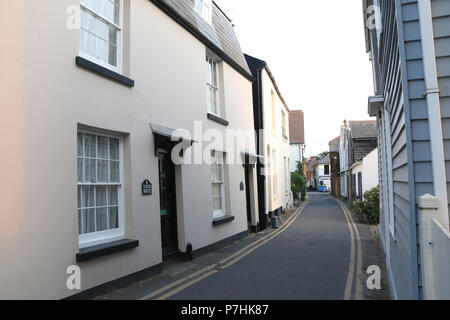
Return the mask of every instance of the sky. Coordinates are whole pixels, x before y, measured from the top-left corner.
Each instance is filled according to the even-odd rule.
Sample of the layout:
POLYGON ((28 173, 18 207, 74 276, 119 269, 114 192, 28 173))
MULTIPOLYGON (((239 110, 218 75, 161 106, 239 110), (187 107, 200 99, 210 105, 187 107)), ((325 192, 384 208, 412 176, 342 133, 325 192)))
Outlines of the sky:
POLYGON ((367 113, 367 97, 374 94, 371 64, 365 49, 364 26, 362 14, 362 0, 343 1, 329 0, 314 1, 306 0, 214 0, 232 20, 244 52, 267 62, 288 105, 291 110, 302 109, 305 114, 306 157, 312 156, 328 150, 328 142, 338 136, 340 127, 344 120, 371 120, 367 113))

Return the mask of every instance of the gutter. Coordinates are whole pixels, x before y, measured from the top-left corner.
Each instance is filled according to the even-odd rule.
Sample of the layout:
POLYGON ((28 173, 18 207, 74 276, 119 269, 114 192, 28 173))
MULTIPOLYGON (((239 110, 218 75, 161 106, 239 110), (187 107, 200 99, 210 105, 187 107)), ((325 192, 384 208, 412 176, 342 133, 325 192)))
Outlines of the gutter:
POLYGON ((427 103, 430 133, 430 140, 432 160, 433 183, 435 196, 439 198, 441 206, 437 218, 447 231, 449 231, 448 201, 447 190, 444 149, 443 144, 442 124, 440 106, 440 94, 438 82, 434 41, 434 36, 432 20, 432 11, 430 1, 418 1, 418 11, 419 11, 422 46, 424 74, 426 90, 425 95, 427 103))

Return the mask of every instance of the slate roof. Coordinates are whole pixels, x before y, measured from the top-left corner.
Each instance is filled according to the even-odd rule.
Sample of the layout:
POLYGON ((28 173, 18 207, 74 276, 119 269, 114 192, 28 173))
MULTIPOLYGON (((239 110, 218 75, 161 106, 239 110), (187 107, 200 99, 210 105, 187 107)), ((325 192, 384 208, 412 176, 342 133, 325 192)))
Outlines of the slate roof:
POLYGON ((318 162, 316 163, 321 164, 330 164, 330 156, 328 153, 327 155, 318 160, 318 162))
POLYGON ((289 112, 289 118, 290 144, 305 144, 305 140, 304 119, 304 115, 303 111, 299 110, 294 110, 289 112))
POLYGON ((217 54, 238 71, 251 80, 251 73, 243 54, 237 37, 234 31, 234 28, 230 20, 217 5, 213 1, 212 20, 212 25, 205 21, 196 11, 191 0, 149 0, 165 12, 183 27, 201 41, 209 48, 217 54))
POLYGON ((359 139, 376 138, 378 137, 376 121, 372 121, 350 121, 349 124, 352 139, 359 139))
POLYGON ((340 136, 337 137, 329 142, 329 151, 332 152, 339 152, 340 148, 340 136))
POLYGON ((317 157, 312 157, 306 161, 306 171, 310 172, 314 171, 315 167, 317 167, 317 157))

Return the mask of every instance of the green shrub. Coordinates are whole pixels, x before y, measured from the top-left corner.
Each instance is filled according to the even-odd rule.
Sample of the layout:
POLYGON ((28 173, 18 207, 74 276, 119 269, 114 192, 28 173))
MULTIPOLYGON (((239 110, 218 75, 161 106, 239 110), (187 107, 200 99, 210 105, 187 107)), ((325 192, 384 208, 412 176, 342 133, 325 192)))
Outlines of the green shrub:
POLYGON ((364 194, 364 200, 358 200, 353 203, 352 207, 357 213, 361 215, 363 222, 368 224, 375 225, 379 223, 379 187, 375 187, 364 194))
POLYGON ((297 162, 297 169, 296 171, 291 173, 291 189, 293 193, 295 199, 299 199, 299 194, 301 194, 301 200, 305 202, 306 196, 306 188, 307 180, 304 174, 303 169, 303 165, 301 162, 297 162))

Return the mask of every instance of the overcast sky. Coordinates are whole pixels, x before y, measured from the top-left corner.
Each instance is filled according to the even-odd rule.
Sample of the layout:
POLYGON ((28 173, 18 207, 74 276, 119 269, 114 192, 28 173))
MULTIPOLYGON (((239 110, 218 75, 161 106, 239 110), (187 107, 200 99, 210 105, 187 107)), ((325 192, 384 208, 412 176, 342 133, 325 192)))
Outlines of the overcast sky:
POLYGON ((305 113, 306 155, 310 156, 328 150, 328 142, 339 135, 340 126, 344 120, 365 120, 370 119, 367 113, 367 97, 373 94, 373 88, 371 66, 365 47, 361 0, 348 0, 344 1, 328 0, 317 1, 305 0, 215 0, 227 15, 233 20, 243 51, 267 62, 290 109, 302 109, 305 113))

